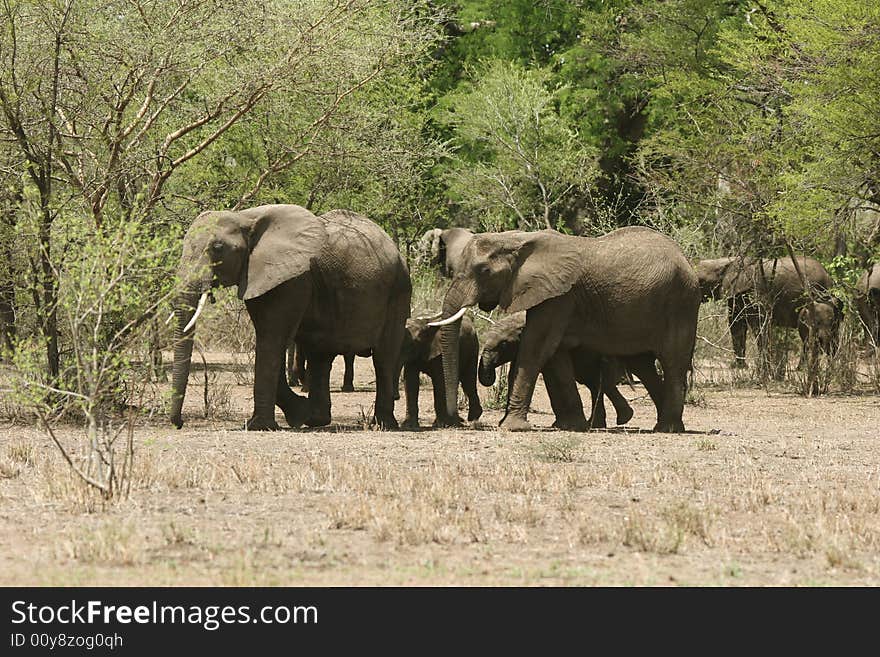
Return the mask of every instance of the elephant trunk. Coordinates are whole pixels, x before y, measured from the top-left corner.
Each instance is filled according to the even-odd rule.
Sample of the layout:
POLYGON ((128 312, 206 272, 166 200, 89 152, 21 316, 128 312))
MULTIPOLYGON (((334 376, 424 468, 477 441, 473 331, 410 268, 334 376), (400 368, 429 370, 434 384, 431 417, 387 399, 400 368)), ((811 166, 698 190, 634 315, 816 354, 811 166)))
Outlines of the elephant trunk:
POLYGON ((497 368, 496 358, 493 354, 484 350, 480 358, 478 372, 478 377, 482 386, 489 387, 495 384, 496 378, 496 366, 497 368))
POLYGON ((445 296, 442 311, 442 317, 447 320, 458 315, 455 321, 441 326, 440 342, 441 344, 447 414, 451 418, 457 417, 457 396, 459 372, 459 344, 461 321, 459 314, 461 310, 476 303, 476 287, 473 282, 467 279, 456 279, 445 296))
POLYGON ((182 427, 182 408, 188 382, 193 346, 193 326, 186 330, 194 317, 199 298, 198 291, 189 290, 180 294, 175 300, 174 309, 176 324, 174 331, 174 357, 172 375, 172 394, 170 414, 170 420, 178 429, 182 427))

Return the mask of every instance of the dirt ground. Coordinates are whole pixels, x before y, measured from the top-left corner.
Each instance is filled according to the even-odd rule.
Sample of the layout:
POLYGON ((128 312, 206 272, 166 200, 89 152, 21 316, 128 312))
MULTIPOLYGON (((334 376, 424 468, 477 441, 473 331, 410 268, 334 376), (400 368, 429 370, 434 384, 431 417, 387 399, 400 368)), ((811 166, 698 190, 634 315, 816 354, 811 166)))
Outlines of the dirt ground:
MULTIPOLYGON (((880 397, 870 394, 806 399, 786 390, 774 392, 722 383, 722 368, 703 366, 685 416, 688 434, 653 434, 654 410, 641 387, 621 389, 636 411, 629 428, 577 434, 547 429, 554 419, 541 383, 530 418, 537 431, 515 435, 497 430, 500 411, 487 408, 477 428, 388 433, 362 429, 362 416, 373 404, 371 361, 356 359, 356 393, 340 393, 343 362, 338 357, 333 371, 333 426, 322 430, 250 433, 240 430, 252 407, 248 370, 211 372, 213 419, 204 419, 201 372, 192 373, 183 429, 177 432, 160 417, 144 420, 135 433, 135 467, 130 497, 105 508, 76 482, 46 434, 19 421, 0 429, 0 585, 880 585, 880 397)), ((433 419, 430 386, 425 384, 421 401, 423 427, 433 419)), ((82 430, 70 427, 58 433, 69 445, 82 440, 82 430)))

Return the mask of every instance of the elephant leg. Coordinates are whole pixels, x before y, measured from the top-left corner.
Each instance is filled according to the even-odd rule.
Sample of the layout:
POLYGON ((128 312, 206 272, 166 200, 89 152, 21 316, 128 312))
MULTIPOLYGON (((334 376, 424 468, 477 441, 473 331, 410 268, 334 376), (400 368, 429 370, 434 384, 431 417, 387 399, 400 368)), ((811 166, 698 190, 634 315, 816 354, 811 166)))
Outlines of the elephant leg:
POLYGON ((517 360, 515 356, 509 363, 507 378, 507 384, 505 406, 505 412, 499 424, 503 424, 507 417, 509 412, 511 395, 514 385, 516 377, 516 368, 517 360))
POLYGON ((310 381, 309 402, 309 414, 304 423, 308 426, 313 427, 330 425, 331 419, 331 402, 329 388, 330 373, 334 356, 329 354, 313 354, 309 355, 307 366, 307 375, 310 381))
POLYGON ((304 424, 308 415, 309 404, 307 399, 300 396, 292 391, 282 367, 279 371, 279 377, 276 394, 276 404, 282 411, 288 424, 292 428, 297 428, 304 424))
POLYGON ((376 379, 376 393, 374 407, 376 424, 383 429, 398 429, 398 424, 394 415, 394 402, 401 347, 404 339, 405 327, 405 318, 408 314, 410 300, 409 293, 390 304, 388 318, 378 344, 374 347, 372 355, 376 379))
POLYGON ((637 376, 644 386, 652 400, 655 406, 657 412, 658 422, 660 421, 664 397, 664 388, 663 383, 656 369, 654 355, 649 353, 632 356, 620 357, 623 360, 630 372, 637 376))
POLYGON ((344 356, 345 369, 344 370, 344 379, 341 391, 344 392, 354 392, 354 387, 353 383, 354 375, 354 365, 355 353, 346 353, 344 356))
POLYGON ((550 299, 528 310, 526 323, 522 331, 520 345, 516 361, 514 385, 510 397, 508 413, 501 425, 502 428, 513 431, 527 431, 531 429, 527 418, 538 374, 543 370, 546 363, 556 352, 566 329, 572 310, 572 303, 568 295, 550 299))
MULTIPOLYGON (((246 425, 247 430, 275 430, 279 428, 275 420, 275 411, 280 379, 283 375, 283 359, 291 335, 295 334, 311 295, 311 281, 307 276, 285 282, 264 295, 246 302, 246 306, 254 326, 256 339, 254 385, 253 389, 254 405, 253 413, 246 425)), ((282 403, 289 404, 287 397, 282 403)))
POLYGON ((417 429, 419 426, 419 398, 420 382, 419 377, 420 373, 418 367, 413 364, 406 364, 403 371, 405 387, 406 407, 406 416, 403 423, 404 428, 417 429))
POLYGON ((728 299, 728 320, 734 354, 734 359, 732 366, 736 368, 746 368, 747 364, 745 359, 747 331, 747 323, 744 304, 742 299, 738 297, 728 299))
POLYGON ((588 421, 590 428, 607 428, 607 420, 604 405, 604 395, 602 387, 602 375, 599 369, 600 359, 594 355, 577 350, 572 353, 573 363, 577 362, 576 381, 585 385, 590 392, 591 399, 590 408, 590 415, 588 421))
POLYGON ((589 425, 584 415, 582 401, 578 392, 573 369, 570 352, 566 350, 559 350, 549 358, 542 371, 547 390, 556 419, 553 426, 560 429, 574 431, 584 431, 588 429, 589 425))
MULTIPOLYGON (((460 359, 460 368, 459 379, 463 390, 468 400, 468 421, 473 422, 477 420, 482 414, 483 410, 477 391, 477 353, 468 353, 462 352, 460 359)), ((442 373, 442 359, 439 365, 442 373)))
POLYGON ((626 398, 621 394, 616 385, 608 385, 606 388, 606 383, 603 377, 603 383, 602 388, 605 394, 611 402, 616 412, 616 425, 623 425, 629 422, 633 415, 633 410, 626 398))

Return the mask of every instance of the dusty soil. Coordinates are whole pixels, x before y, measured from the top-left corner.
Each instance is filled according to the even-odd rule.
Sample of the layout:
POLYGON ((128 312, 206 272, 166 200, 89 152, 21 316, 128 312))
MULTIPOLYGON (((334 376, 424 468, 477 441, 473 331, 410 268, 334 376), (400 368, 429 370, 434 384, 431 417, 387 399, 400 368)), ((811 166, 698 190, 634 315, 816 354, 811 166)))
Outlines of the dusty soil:
MULTIPOLYGON (((202 372, 193 372, 183 430, 176 431, 160 417, 142 420, 134 434, 135 466, 129 499, 104 506, 74 479, 46 434, 19 421, 0 429, 0 585, 880 585, 880 397, 872 394, 803 398, 786 389, 773 392, 726 383, 712 363, 702 368, 684 419, 690 432, 680 435, 653 434, 654 411, 641 388, 624 389, 636 412, 629 428, 576 434, 547 429, 553 420, 543 386, 538 390, 531 419, 537 431, 515 435, 496 429, 501 412, 487 408, 478 428, 381 433, 361 427, 373 400, 371 361, 356 359, 356 393, 340 394, 342 358, 336 359, 333 376, 334 425, 321 431, 241 432, 251 404, 247 366, 211 371, 213 419, 203 419, 202 372)), ((422 386, 422 424, 433 420, 430 387, 422 386)), ((82 430, 68 426, 57 433, 68 445, 82 444, 82 430)))

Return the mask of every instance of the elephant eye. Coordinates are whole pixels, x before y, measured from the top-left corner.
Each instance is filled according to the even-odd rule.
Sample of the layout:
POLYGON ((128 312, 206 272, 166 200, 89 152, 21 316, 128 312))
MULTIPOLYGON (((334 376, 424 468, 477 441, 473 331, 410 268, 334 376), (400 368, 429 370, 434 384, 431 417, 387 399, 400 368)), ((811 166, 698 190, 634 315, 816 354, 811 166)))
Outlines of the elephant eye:
POLYGON ((223 249, 223 243, 219 241, 211 242, 210 248, 211 252, 215 254, 221 253, 223 249))

